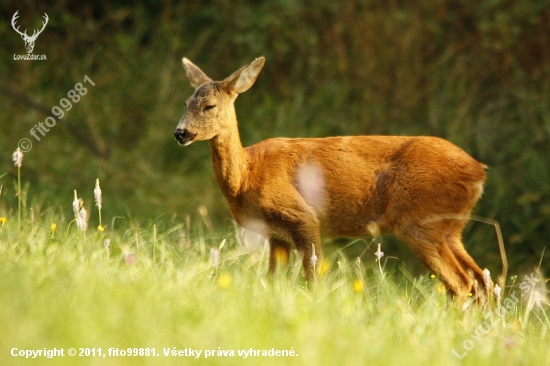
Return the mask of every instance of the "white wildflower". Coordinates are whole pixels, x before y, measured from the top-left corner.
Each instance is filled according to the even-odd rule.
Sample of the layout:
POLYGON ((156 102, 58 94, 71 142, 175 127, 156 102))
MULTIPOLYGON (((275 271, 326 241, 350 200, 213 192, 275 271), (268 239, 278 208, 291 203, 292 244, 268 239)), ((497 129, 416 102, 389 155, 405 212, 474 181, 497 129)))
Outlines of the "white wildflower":
POLYGON ((492 283, 490 272, 486 267, 483 271, 483 278, 485 287, 487 291, 489 291, 492 283))
POLYGON ((379 242, 378 247, 378 248, 376 252, 375 251, 375 255, 377 259, 374 261, 378 261, 384 256, 384 252, 381 251, 381 245, 379 242))
POLYGON ((77 192, 78 191, 74 190, 74 199, 72 204, 73 206, 73 211, 76 219, 78 219, 78 215, 80 207, 80 203, 79 200, 77 196, 77 192))
POLYGON ((77 221, 77 225, 80 230, 82 231, 86 231, 87 229, 87 213, 85 208, 83 206, 78 213, 77 221))
POLYGON ((102 205, 102 192, 99 183, 99 179, 96 179, 96 185, 94 191, 94 193, 96 205, 101 211, 102 205))
POLYGON ((318 258, 315 252, 315 248, 313 244, 312 243, 313 252, 311 256, 310 262, 311 260, 311 265, 315 268, 318 262, 318 258))
POLYGON ((501 287, 497 284, 495 284, 494 289, 493 291, 497 299, 497 303, 500 303, 501 299, 501 291, 502 291, 501 287))
POLYGON ((22 167, 23 155, 23 153, 19 147, 18 147, 12 156, 14 162, 14 166, 19 168, 22 167))

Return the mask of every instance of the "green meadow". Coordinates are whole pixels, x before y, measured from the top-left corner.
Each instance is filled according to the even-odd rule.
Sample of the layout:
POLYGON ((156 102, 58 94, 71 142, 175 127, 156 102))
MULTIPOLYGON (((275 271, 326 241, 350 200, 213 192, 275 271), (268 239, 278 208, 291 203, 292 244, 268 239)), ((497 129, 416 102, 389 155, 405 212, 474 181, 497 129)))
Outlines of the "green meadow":
MULTIPOLYGON (((472 304, 464 311, 463 304, 450 300, 438 280, 426 276, 414 277, 402 266, 391 265, 398 259, 383 256, 378 263, 372 252, 354 259, 337 250, 328 255, 318 282, 307 286, 301 271, 301 261, 292 257, 288 269, 281 269, 272 280, 267 277, 267 247, 239 229, 210 232, 203 222, 180 223, 163 220, 143 226, 120 219, 113 229, 99 231, 96 227, 80 232, 75 222, 62 219, 52 208, 34 210, 35 221, 24 220, 19 232, 16 220, 8 220, 0 231, 0 306, 2 310, 0 348, 3 365, 73 365, 290 364, 303 365, 428 364, 455 365, 547 364, 549 357, 550 327, 548 303, 539 297, 544 285, 534 276, 534 284, 520 278, 506 288, 499 303, 493 300, 488 308, 472 304), (25 351, 64 350, 54 358, 25 351), (77 353, 69 357, 71 348, 77 353)), ((376 243, 361 243, 366 248, 376 243)))

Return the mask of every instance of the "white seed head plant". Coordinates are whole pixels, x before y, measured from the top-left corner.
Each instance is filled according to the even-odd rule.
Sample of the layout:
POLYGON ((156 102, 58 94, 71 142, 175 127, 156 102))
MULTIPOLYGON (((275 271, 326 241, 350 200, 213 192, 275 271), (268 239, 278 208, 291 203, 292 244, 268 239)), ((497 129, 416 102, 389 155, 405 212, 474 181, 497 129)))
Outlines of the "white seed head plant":
POLYGON ((74 216, 75 214, 75 219, 78 219, 78 215, 80 207, 80 203, 78 198, 77 196, 77 192, 78 191, 74 190, 74 199, 72 204, 73 208, 74 216))
POLYGON ((99 222, 98 229, 100 232, 104 232, 104 228, 102 224, 102 217, 101 213, 102 207, 102 193, 99 182, 99 179, 96 179, 96 184, 94 190, 94 194, 96 206, 98 209, 99 222))
POLYGON ((78 198, 76 189, 74 192, 74 199, 72 204, 74 213, 75 215, 75 219, 77 226, 80 231, 86 231, 87 229, 87 212, 85 208, 84 207, 83 200, 78 198))
POLYGON ((382 257, 384 256, 384 252, 381 251, 381 245, 382 244, 378 243, 378 247, 376 252, 375 253, 376 259, 375 261, 379 262, 382 257))
POLYGON ((14 166, 18 168, 22 167, 23 157, 23 153, 19 147, 18 147, 12 156, 14 162, 14 166))
POLYGON ((94 191, 94 195, 96 204, 96 208, 97 206, 100 211, 102 207, 102 192, 99 183, 99 179, 96 179, 96 183, 94 191))
POLYGON ((23 153, 19 147, 15 151, 12 156, 15 167, 17 167, 17 185, 18 189, 17 193, 18 201, 18 231, 20 234, 21 228, 22 203, 21 177, 21 170, 23 159, 23 153))
POLYGON ((490 272, 486 267, 483 271, 483 277, 485 289, 488 291, 490 290, 492 282, 490 272))
POLYGON ((85 208, 83 207, 82 207, 79 212, 78 215, 76 222, 77 222, 77 227, 78 227, 80 231, 86 231, 87 229, 87 212, 85 208))

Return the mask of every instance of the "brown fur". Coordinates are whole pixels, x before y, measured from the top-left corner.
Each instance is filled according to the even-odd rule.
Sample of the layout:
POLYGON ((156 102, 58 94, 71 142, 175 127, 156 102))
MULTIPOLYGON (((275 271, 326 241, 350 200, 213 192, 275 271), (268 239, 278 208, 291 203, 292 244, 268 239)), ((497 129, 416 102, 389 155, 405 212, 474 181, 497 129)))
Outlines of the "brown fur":
POLYGON ((234 218, 240 225, 268 236, 270 245, 270 273, 274 271, 278 262, 285 262, 293 243, 303 256, 303 265, 307 279, 312 280, 315 264, 319 265, 322 257, 321 235, 354 237, 371 235, 374 228, 382 233, 394 233, 409 246, 416 256, 442 279, 454 294, 464 296, 473 291, 471 275, 483 284, 483 273, 466 251, 461 241, 461 232, 476 202, 480 198, 486 177, 485 166, 448 141, 434 137, 368 136, 289 139, 285 138, 268 139, 244 149, 241 145, 233 102, 237 96, 252 86, 265 62, 260 57, 247 67, 243 67, 223 81, 214 82, 186 58, 183 62, 191 82, 197 90, 187 102, 187 109, 178 126, 176 137, 180 143, 186 145, 196 140, 208 140, 212 151, 212 162, 215 178, 227 201, 234 218))

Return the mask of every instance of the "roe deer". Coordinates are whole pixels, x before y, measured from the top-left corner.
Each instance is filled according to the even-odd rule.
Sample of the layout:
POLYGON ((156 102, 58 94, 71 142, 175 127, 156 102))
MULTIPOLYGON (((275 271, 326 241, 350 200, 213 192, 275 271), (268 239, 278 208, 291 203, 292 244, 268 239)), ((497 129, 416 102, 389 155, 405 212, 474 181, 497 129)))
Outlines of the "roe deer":
POLYGON ((393 233, 408 245, 417 257, 443 280, 453 294, 462 298, 475 290, 472 275, 480 285, 484 283, 482 271, 466 251, 461 241, 461 233, 476 202, 481 196, 486 175, 485 166, 448 141, 435 137, 367 136, 312 138, 274 138, 243 148, 240 140, 234 103, 238 95, 248 90, 255 82, 265 62, 262 56, 222 81, 214 81, 185 57, 182 61, 189 79, 196 90, 186 103, 187 107, 174 134, 180 145, 186 146, 195 141, 208 140, 211 150, 214 175, 234 218, 241 226, 268 236, 270 248, 269 269, 271 275, 280 260, 287 262, 292 242, 301 254, 306 278, 309 282, 322 259, 321 235, 352 237, 393 233))

